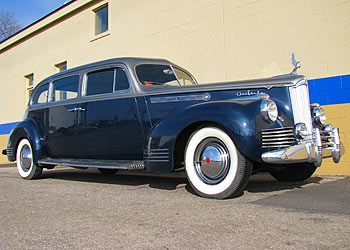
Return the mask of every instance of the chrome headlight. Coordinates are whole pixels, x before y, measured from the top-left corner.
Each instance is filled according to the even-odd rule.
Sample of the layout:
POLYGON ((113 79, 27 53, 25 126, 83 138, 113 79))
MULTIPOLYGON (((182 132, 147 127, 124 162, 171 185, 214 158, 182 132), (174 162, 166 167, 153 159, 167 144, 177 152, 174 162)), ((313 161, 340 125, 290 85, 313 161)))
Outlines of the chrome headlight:
POLYGON ((316 124, 320 126, 324 125, 326 121, 326 117, 324 109, 318 105, 315 105, 311 110, 313 121, 316 124))
POLYGON ((273 123, 277 120, 278 116, 278 108, 276 104, 273 100, 269 99, 263 99, 260 107, 263 118, 266 122, 273 123))

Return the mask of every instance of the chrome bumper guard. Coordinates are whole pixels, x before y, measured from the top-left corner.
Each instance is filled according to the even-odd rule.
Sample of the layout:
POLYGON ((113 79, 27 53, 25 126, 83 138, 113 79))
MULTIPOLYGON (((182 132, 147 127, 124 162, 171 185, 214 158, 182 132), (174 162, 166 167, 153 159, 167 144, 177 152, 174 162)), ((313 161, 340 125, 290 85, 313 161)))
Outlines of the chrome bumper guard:
POLYGON ((335 163, 339 162, 341 157, 345 152, 345 148, 339 137, 339 132, 338 128, 332 128, 329 124, 326 130, 319 130, 318 128, 314 128, 312 134, 312 138, 308 141, 304 141, 300 142, 296 145, 281 149, 272 151, 266 152, 261 155, 262 161, 266 163, 277 164, 297 163, 306 162, 313 163, 317 167, 321 166, 323 158, 332 158, 335 163))

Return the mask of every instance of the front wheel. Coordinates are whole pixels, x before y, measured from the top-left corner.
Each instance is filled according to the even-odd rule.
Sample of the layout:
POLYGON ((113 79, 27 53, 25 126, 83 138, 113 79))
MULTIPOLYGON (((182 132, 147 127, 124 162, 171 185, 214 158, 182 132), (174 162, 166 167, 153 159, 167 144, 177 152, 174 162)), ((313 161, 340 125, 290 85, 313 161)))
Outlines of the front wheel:
POLYGON ((279 169, 269 169, 270 174, 276 179, 279 181, 290 182, 298 182, 303 181, 307 179, 313 175, 317 168, 312 164, 307 163, 303 164, 299 164, 292 164, 286 165, 282 167, 279 169))
POLYGON ((43 169, 33 162, 33 153, 32 148, 30 142, 26 139, 22 139, 18 145, 16 155, 16 162, 18 171, 20 175, 23 179, 33 179, 38 178, 41 174, 43 169))
POLYGON ((248 183, 252 170, 252 164, 248 161, 240 154, 232 140, 223 130, 215 127, 205 127, 194 132, 189 139, 185 152, 185 163, 186 173, 190 184, 197 194, 203 197, 223 199, 230 197, 235 197, 241 194, 248 183))

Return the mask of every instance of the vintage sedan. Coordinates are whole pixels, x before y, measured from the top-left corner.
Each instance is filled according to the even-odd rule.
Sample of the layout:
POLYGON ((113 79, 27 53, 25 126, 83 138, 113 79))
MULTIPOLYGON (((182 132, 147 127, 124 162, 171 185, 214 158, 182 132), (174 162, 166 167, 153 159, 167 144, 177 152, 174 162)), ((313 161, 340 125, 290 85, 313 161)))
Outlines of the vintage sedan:
POLYGON ((325 111, 317 104, 310 105, 307 78, 296 74, 297 65, 291 74, 264 79, 210 84, 198 84, 193 76, 186 70, 166 60, 135 58, 116 58, 75 68, 50 76, 38 84, 34 90, 26 111, 24 120, 13 129, 8 140, 7 149, 2 152, 7 155, 9 161, 16 161, 19 174, 23 179, 33 179, 39 177, 43 168, 52 168, 57 165, 63 165, 80 168, 92 167, 97 168, 103 173, 115 173, 118 169, 133 170, 143 170, 155 173, 165 173, 184 170, 192 187, 200 196, 214 198, 234 197, 240 195, 247 184, 251 174, 260 171, 268 171, 277 179, 283 181, 301 181, 309 178, 322 163, 322 159, 331 157, 337 163, 344 151, 337 129, 326 123, 325 111))

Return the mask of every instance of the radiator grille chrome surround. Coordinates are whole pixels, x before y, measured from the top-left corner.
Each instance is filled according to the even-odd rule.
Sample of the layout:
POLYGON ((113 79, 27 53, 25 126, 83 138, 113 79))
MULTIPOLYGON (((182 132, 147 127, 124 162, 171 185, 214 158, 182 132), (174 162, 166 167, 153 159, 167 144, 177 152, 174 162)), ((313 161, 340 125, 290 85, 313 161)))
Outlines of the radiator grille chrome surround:
POLYGON ((294 86, 289 87, 289 92, 290 94, 293 113, 294 120, 294 124, 301 123, 305 123, 307 130, 308 133, 311 134, 313 129, 311 115, 310 106, 309 93, 307 81, 306 79, 300 81, 294 86))
POLYGON ((294 131, 293 127, 287 127, 283 128, 267 129, 261 131, 261 134, 262 148, 272 148, 276 149, 281 148, 285 148, 290 146, 295 143, 295 140, 294 131))

